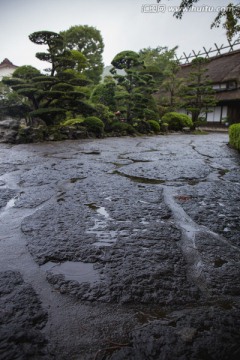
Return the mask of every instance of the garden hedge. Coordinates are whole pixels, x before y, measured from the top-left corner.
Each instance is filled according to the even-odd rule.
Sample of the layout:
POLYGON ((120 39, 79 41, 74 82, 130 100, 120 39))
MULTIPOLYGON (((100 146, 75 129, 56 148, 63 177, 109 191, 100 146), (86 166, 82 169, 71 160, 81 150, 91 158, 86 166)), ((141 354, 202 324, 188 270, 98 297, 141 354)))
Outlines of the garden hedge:
POLYGON ((185 127, 192 127, 193 125, 192 120, 188 115, 180 113, 174 112, 171 112, 167 113, 162 117, 161 122, 164 123, 168 124, 168 126, 169 130, 180 131, 185 127))
POLYGON ((236 124, 232 124, 229 128, 229 143, 231 146, 239 151, 240 151, 240 123, 236 124))

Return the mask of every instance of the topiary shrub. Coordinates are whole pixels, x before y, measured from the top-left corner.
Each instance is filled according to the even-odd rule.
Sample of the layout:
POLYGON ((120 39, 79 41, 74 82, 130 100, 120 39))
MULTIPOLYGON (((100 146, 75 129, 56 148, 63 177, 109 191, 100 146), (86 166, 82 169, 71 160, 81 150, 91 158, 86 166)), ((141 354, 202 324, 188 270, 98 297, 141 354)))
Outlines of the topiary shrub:
POLYGON ((144 112, 144 118, 147 120, 156 120, 156 122, 159 118, 159 117, 158 113, 153 110, 149 109, 145 109, 144 112))
POLYGON ((65 110, 64 110, 60 108, 40 108, 29 113, 32 118, 37 117, 38 117, 44 121, 47 125, 51 125, 55 124, 59 122, 65 118, 65 110))
POLYGON ((65 121, 60 124, 63 126, 72 126, 76 125, 81 124, 83 123, 85 119, 81 117, 75 117, 77 118, 72 118, 65 121))
POLYGON ((88 117, 82 122, 82 125, 86 127, 88 131, 89 132, 93 133, 98 136, 102 136, 103 134, 104 129, 104 125, 103 121, 96 117, 92 116, 88 117))
POLYGON ((111 131, 117 132, 118 134, 123 135, 133 135, 135 132, 134 128, 129 124, 124 122, 116 121, 111 124, 111 131))
POLYGON ((161 123, 161 131, 165 133, 168 132, 168 124, 166 123, 161 123))
POLYGON ((155 132, 156 133, 160 132, 160 125, 157 121, 153 120, 148 120, 147 122, 150 124, 151 130, 155 132))
POLYGON ((148 121, 136 119, 133 124, 134 129, 136 129, 136 131, 142 134, 148 134, 152 129, 150 123, 148 121))
POLYGON ((110 125, 112 122, 114 118, 114 113, 111 111, 110 111, 109 107, 102 104, 96 104, 95 107, 97 114, 96 114, 99 119, 103 121, 105 127, 105 131, 109 131, 110 125))
POLYGON ((167 123, 168 125, 169 130, 180 131, 185 127, 192 127, 193 125, 191 118, 188 115, 175 112, 169 112, 164 115, 161 120, 163 123, 167 123))
POLYGON ((229 128, 229 143, 231 146, 239 151, 240 151, 240 123, 236 124, 232 124, 229 128))

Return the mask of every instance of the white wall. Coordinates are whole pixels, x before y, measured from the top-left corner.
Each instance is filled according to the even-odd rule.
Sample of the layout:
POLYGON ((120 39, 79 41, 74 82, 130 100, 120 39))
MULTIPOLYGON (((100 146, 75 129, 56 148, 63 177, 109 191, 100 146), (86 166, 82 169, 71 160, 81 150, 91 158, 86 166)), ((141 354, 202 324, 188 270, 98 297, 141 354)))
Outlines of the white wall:
MULTIPOLYGON (((219 122, 219 123, 223 120, 227 118, 227 114, 228 110, 227 106, 217 106, 211 109, 212 111, 208 113, 207 114, 207 122, 219 122)), ((187 114, 191 117, 191 114, 189 113, 184 109, 181 109, 176 112, 187 114)), ((205 115, 206 114, 202 114, 203 118, 205 115)))
POLYGON ((209 112, 207 115, 207 122, 219 122, 225 118, 227 117, 227 106, 217 106, 212 109, 212 112, 209 112))
POLYGON ((17 68, 7 67, 3 67, 5 68, 0 68, 0 82, 4 76, 8 76, 12 75, 12 74, 16 69, 17 68))

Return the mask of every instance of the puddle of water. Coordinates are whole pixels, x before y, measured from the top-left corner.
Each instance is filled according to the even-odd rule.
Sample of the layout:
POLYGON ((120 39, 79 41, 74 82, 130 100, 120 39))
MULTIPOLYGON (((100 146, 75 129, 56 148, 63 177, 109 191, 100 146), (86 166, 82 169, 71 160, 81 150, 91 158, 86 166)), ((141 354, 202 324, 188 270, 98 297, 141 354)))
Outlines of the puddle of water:
POLYGON ((96 236, 98 240, 91 245, 95 246, 111 246, 116 242, 117 238, 117 232, 115 231, 107 231, 106 228, 106 222, 100 221, 96 219, 95 222, 94 226, 90 229, 86 231, 87 233, 96 235, 96 236))
POLYGON ((19 185, 20 184, 16 183, 16 174, 8 173, 3 174, 5 175, 0 176, 0 186, 4 187, 2 188, 16 189, 20 189, 19 185))
POLYGON ((100 246, 111 246, 116 243, 117 237, 117 231, 109 231, 107 232, 104 231, 100 232, 95 232, 96 236, 97 234, 98 241, 95 242, 91 245, 99 247, 100 246))
POLYGON ((92 245, 97 247, 108 246, 108 247, 113 245, 115 242, 116 241, 111 242, 108 240, 104 241, 98 241, 92 244, 92 245))
POLYGON ((4 206, 6 207, 3 207, 1 211, 0 218, 6 215, 6 214, 9 210, 9 209, 13 208, 17 199, 16 197, 12 198, 7 202, 8 203, 4 206))
POLYGON ((147 225, 149 224, 149 220, 148 222, 145 218, 142 218, 140 222, 140 224, 147 225))
POLYGON ((96 210, 97 212, 98 213, 106 218, 110 219, 110 215, 109 214, 104 207, 100 207, 96 210))
POLYGON ((104 246, 111 246, 116 242, 117 238, 117 232, 115 231, 110 231, 106 230, 107 225, 107 221, 112 220, 112 219, 109 214, 105 208, 106 207, 100 207, 98 206, 94 203, 90 203, 88 204, 84 204, 87 206, 98 213, 100 215, 105 218, 103 219, 105 220, 100 220, 97 218, 95 218, 95 222, 93 227, 86 231, 87 233, 96 235, 98 241, 94 242, 92 245, 97 247, 104 246))
POLYGON ((80 283, 88 282, 89 283, 94 283, 100 280, 98 272, 94 270, 93 265, 92 263, 74 262, 70 261, 65 261, 67 262, 59 263, 49 262, 41 266, 42 269, 55 275, 62 275, 64 276, 66 280, 74 280, 80 283))
POLYGON ((109 214, 105 208, 106 207, 101 207, 97 205, 94 203, 90 203, 88 204, 84 204, 87 206, 91 209, 95 211, 99 214, 103 216, 107 219, 111 219, 109 214))
POLYGON ((7 203, 5 207, 5 211, 13 207, 14 207, 16 200, 16 198, 11 198, 13 199, 10 199, 7 203))

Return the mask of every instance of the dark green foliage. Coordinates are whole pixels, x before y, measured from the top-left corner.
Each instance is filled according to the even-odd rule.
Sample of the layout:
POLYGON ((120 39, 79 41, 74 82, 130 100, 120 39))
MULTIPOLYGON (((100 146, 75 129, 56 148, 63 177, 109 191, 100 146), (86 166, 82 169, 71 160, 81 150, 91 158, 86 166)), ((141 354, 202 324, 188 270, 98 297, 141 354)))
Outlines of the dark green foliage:
POLYGON ((125 135, 123 134, 129 135, 133 135, 135 132, 134 128, 130 124, 118 121, 111 123, 111 131, 118 133, 120 135, 125 135))
POLYGON ((107 79, 102 83, 97 85, 94 89, 91 96, 91 101, 96 104, 102 104, 109 107, 113 112, 116 108, 116 98, 115 100, 116 85, 115 81, 112 79, 107 79))
POLYGON ((164 80, 161 84, 161 90, 162 88, 166 96, 164 96, 160 99, 160 103, 167 108, 169 112, 174 111, 175 111, 181 107, 181 100, 180 95, 183 85, 183 79, 179 78, 178 73, 180 69, 180 68, 179 64, 175 61, 172 60, 168 62, 164 71, 164 80))
POLYGON ((193 60, 191 70, 186 82, 185 86, 182 88, 181 93, 183 103, 182 107, 191 113, 194 127, 196 127, 197 122, 200 116, 206 115, 212 107, 216 105, 216 100, 214 91, 212 87, 212 83, 209 79, 207 72, 207 64, 208 60, 200 57, 193 60))
POLYGON ((137 67, 140 65, 143 65, 143 61, 140 59, 139 54, 133 51, 129 50, 125 51, 123 51, 117 54, 114 58, 111 63, 115 69, 128 70, 132 68, 137 67))
POLYGON ((20 102, 16 99, 11 98, 7 99, 0 100, 0 116, 9 116, 18 119, 26 118, 30 110, 29 106, 26 104, 20 102))
POLYGON ((49 48, 58 48, 63 46, 63 38, 57 33, 49 31, 37 31, 39 32, 35 32, 29 35, 29 39, 33 42, 40 45, 48 45, 49 48))
POLYGON ((102 55, 104 47, 103 39, 99 30, 91 26, 85 25, 80 25, 78 26, 72 26, 67 30, 60 33, 63 38, 65 48, 69 50, 76 50, 84 55, 87 60, 87 63, 85 69, 80 71, 95 84, 99 83, 103 68, 103 64, 102 55))
POLYGON ((193 124, 191 118, 185 114, 183 114, 175 112, 169 112, 171 113, 167 113, 162 117, 161 122, 167 124, 168 124, 168 126, 169 130, 180 131, 185 127, 192 127, 193 124))
POLYGON ((145 109, 143 113, 144 113, 144 119, 147 120, 157 120, 159 119, 159 115, 158 115, 157 111, 152 110, 147 108, 148 109, 145 109))
POLYGON ((30 80, 39 76, 40 78, 41 74, 40 71, 37 69, 31 66, 27 65, 19 67, 14 71, 13 76, 13 81, 15 80, 14 78, 26 80, 30 80))
MULTIPOLYGON (((8 80, 12 80, 14 79, 7 78, 3 78, 3 80, 0 84, 0 116, 9 116, 17 119, 26 118, 28 113, 31 109, 28 105, 27 102, 23 102, 21 96, 20 96, 15 92, 11 91, 11 90, 7 84, 8 80), (6 79, 6 84, 5 82, 6 79)), ((13 80, 13 83, 17 84, 18 82, 19 81, 14 82, 13 80)))
POLYGON ((229 128, 229 141, 230 145, 239 151, 240 151, 240 123, 236 124, 232 124, 229 128))
POLYGON ((109 127, 111 124, 114 117, 114 113, 110 111, 110 109, 106 106, 102 104, 96 104, 95 107, 95 109, 97 113, 97 117, 101 120, 102 120, 105 126, 105 130, 108 131, 109 127))
POLYGON ((84 122, 84 118, 78 117, 76 118, 74 118, 66 120, 62 123, 59 125, 66 126, 71 126, 81 124, 84 122))
POLYGON ((47 136, 48 131, 46 126, 45 126, 39 125, 41 126, 33 127, 29 127, 31 126, 25 127, 20 127, 18 133, 18 142, 20 143, 24 143, 41 142, 45 140, 47 136))
POLYGON ((103 135, 104 125, 104 123, 99 118, 92 116, 91 117, 87 117, 82 124, 82 125, 86 127, 89 132, 94 133, 94 134, 99 136, 103 135))
POLYGON ((40 45, 47 45, 48 47, 47 52, 45 53, 36 53, 36 57, 40 60, 49 62, 52 65, 50 70, 51 72, 51 76, 55 76, 54 75, 60 65, 59 63, 59 59, 64 51, 63 46, 63 38, 58 33, 47 31, 39 31, 33 33, 29 35, 29 39, 34 43, 40 45))
POLYGON ((47 52, 40 52, 36 53, 36 57, 40 60, 49 62, 51 65, 51 69, 46 69, 52 77, 58 73, 67 69, 73 69, 80 72, 86 67, 87 61, 85 57, 81 52, 74 50, 69 50, 64 47, 63 37, 59 34, 53 32, 45 31, 38 31, 40 32, 35 32, 29 35, 29 39, 36 44, 43 45, 48 45, 47 52))
POLYGON ((226 33, 228 40, 232 40, 232 38, 236 35, 240 36, 239 35, 240 29, 239 21, 240 17, 240 10, 239 3, 237 4, 229 3, 229 4, 221 9, 218 14, 211 26, 211 28, 215 27, 219 27, 223 19, 223 27, 226 31, 226 33))
POLYGON ((70 84, 66 83, 65 83, 59 82, 61 83, 58 83, 52 86, 52 90, 56 91, 67 92, 72 91, 74 90, 74 86, 70 84))
POLYGON ((40 108, 31 112, 30 111, 30 116, 38 118, 36 117, 38 117, 45 121, 47 125, 51 125, 55 123, 57 123, 65 118, 65 110, 60 108, 53 108, 49 107, 47 108, 40 108))
POLYGON ((151 75, 141 72, 144 68, 143 62, 140 58, 139 54, 132 51, 123 51, 115 56, 112 62, 113 68, 111 71, 113 73, 118 85, 115 94, 115 98, 118 110, 125 114, 125 117, 128 122, 132 122, 134 118, 144 118, 144 111, 147 109, 154 109, 156 105, 152 95, 154 91, 154 82, 151 75), (116 70, 124 70, 125 74, 123 75, 118 75, 116 70))
POLYGON ((134 119, 133 125, 134 129, 139 133, 143 134, 147 134, 151 132, 152 130, 150 123, 148 121, 140 119, 136 119, 135 121, 134 119))
POLYGON ((90 82, 80 72, 84 69, 86 62, 85 56, 78 51, 74 50, 68 50, 64 49, 62 36, 56 33, 44 31, 34 33, 29 36, 30 40, 37 44, 48 46, 46 53, 38 53, 37 56, 39 59, 46 60, 51 64, 50 75, 41 74, 38 70, 30 66, 19 67, 13 74, 12 79, 5 79, 5 84, 9 85, 21 98, 23 103, 29 107, 29 113, 30 117, 38 117, 45 121, 48 125, 64 119, 64 112, 71 110, 74 118, 77 114, 82 114, 86 116, 91 115, 95 112, 94 108, 86 102, 87 92, 84 88, 90 82))
POLYGON ((153 78, 157 86, 158 88, 166 77, 165 74, 166 69, 169 65, 169 63, 173 61, 175 57, 175 54, 177 47, 173 47, 175 48, 169 50, 167 47, 162 47, 158 46, 157 48, 152 48, 150 47, 141 49, 139 52, 140 59, 144 62, 144 65, 145 69, 141 70, 143 72, 152 75, 153 78))
POLYGON ((153 132, 154 131, 156 133, 158 133, 160 130, 160 125, 157 121, 153 120, 149 120, 146 122, 148 122, 153 132))

